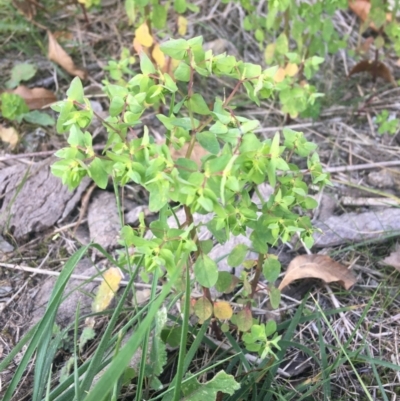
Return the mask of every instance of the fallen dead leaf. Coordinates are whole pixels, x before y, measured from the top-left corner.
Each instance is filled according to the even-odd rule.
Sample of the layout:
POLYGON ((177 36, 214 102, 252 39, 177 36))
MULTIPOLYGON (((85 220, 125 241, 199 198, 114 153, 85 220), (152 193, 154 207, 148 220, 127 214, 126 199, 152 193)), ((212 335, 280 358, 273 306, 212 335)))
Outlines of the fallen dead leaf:
POLYGON ((379 61, 362 60, 353 67, 349 73, 349 77, 355 74, 362 72, 366 72, 370 73, 374 80, 378 77, 383 79, 387 82, 397 85, 395 80, 388 67, 383 63, 379 61))
POLYGON ((72 59, 66 52, 59 44, 52 33, 49 31, 47 31, 48 35, 48 56, 49 60, 53 61, 62 67, 67 72, 72 75, 77 76, 81 79, 85 79, 87 75, 86 71, 83 70, 76 67, 72 59))
POLYGON ((296 280, 307 278, 317 278, 322 280, 327 283, 338 282, 346 289, 348 289, 356 283, 356 279, 348 268, 335 261, 328 256, 324 255, 320 255, 304 255, 298 256, 292 260, 287 269, 285 276, 279 286, 279 290, 281 290, 296 280))
POLYGON ((26 0, 13 0, 13 4, 27 19, 27 20, 31 21, 36 14, 36 6, 34 2, 26 0))
POLYGON ((385 264, 393 267, 397 270, 400 271, 400 245, 399 247, 387 257, 380 262, 383 264, 385 264))
MULTIPOLYGON (((371 8, 371 4, 369 0, 349 0, 349 7, 364 23, 369 17, 369 16, 371 8)), ((387 13, 386 16, 386 22, 390 22, 392 20, 392 16, 391 13, 387 13)), ((370 28, 376 31, 378 31, 379 30, 373 22, 370 23, 370 28)))
POLYGON ((11 92, 20 96, 24 99, 30 110, 40 109, 52 103, 58 101, 54 93, 44 88, 33 88, 31 89, 23 85, 20 85, 11 92))
POLYGON ((8 143, 11 150, 15 149, 16 145, 18 144, 19 138, 18 132, 16 131, 14 127, 6 127, 2 125, 0 125, 0 140, 6 143, 8 143))

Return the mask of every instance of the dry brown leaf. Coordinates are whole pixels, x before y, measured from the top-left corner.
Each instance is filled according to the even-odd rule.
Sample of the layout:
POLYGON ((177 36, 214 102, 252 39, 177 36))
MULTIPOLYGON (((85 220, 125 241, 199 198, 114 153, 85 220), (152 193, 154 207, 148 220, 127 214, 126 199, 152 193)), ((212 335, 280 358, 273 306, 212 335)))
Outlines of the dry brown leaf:
POLYGON ((36 6, 33 1, 25 0, 13 0, 13 4, 27 19, 27 20, 31 21, 36 14, 36 6))
MULTIPOLYGON (((364 22, 368 19, 371 8, 371 4, 369 0, 349 0, 349 8, 364 22)), ((392 17, 391 13, 387 13, 386 16, 386 21, 389 22, 391 21, 392 17)), ((375 24, 371 22, 370 26, 373 30, 378 31, 378 29, 375 25, 375 24)))
POLYGON ((28 106, 30 110, 40 109, 48 105, 57 101, 57 99, 54 93, 44 88, 33 88, 31 89, 23 85, 20 85, 11 92, 20 96, 24 99, 28 106))
POLYGON ((12 127, 6 127, 2 125, 0 125, 0 140, 6 143, 8 143, 11 150, 15 149, 16 145, 18 144, 19 138, 18 132, 12 127))
POLYGON ((355 74, 362 72, 369 72, 375 80, 378 76, 388 82, 392 83, 396 86, 396 82, 389 69, 385 64, 379 61, 362 60, 353 67, 349 73, 349 77, 355 74))
MULTIPOLYGON (((209 154, 200 144, 196 142, 194 146, 193 150, 191 154, 191 160, 195 161, 198 166, 200 167, 202 163, 201 158, 209 154)), ((183 147, 179 150, 175 150, 173 147, 171 151, 171 157, 172 155, 173 159, 184 158, 186 157, 186 153, 188 149, 189 144, 185 143, 183 147)))
MULTIPOLYGON (((200 144, 196 142, 194 146, 193 150, 191 154, 191 160, 195 161, 198 166, 200 167, 202 163, 201 158, 209 154, 200 144)), ((171 155, 174 160, 175 160, 179 158, 185 158, 188 149, 189 143, 185 143, 181 149, 177 150, 171 146, 171 155)), ((165 140, 162 140, 157 142, 161 144, 165 142, 165 140)))
POLYGON ((281 290, 296 280, 307 278, 317 278, 322 280, 327 283, 334 282, 338 282, 346 289, 348 289, 356 283, 356 279, 348 268, 335 261, 328 256, 324 255, 301 255, 293 259, 289 265, 282 281, 279 286, 280 291, 281 290))
POLYGON ((72 59, 66 52, 59 44, 52 33, 49 31, 47 31, 48 35, 48 56, 49 60, 53 61, 62 67, 67 72, 72 75, 77 76, 81 79, 85 79, 87 75, 86 71, 83 70, 76 67, 72 59))
POLYGON ((393 267, 397 270, 400 271, 400 247, 399 247, 387 257, 380 262, 382 263, 393 267))

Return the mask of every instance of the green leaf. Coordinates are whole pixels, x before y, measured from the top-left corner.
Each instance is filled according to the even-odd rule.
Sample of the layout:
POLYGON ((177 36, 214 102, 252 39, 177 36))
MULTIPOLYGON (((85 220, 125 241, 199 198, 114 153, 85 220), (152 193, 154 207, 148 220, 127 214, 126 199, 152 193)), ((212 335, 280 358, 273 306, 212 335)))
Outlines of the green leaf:
POLYGON ((170 327, 162 330, 161 336, 162 340, 172 347, 176 347, 179 346, 181 337, 182 328, 181 326, 178 326, 174 327, 170 327))
POLYGON ((104 161, 99 158, 96 157, 88 167, 88 171, 89 175, 101 189, 105 189, 107 185, 108 181, 108 174, 104 166, 104 161))
POLYGON ((153 8, 152 23, 156 29, 162 29, 166 26, 167 14, 167 7, 166 5, 162 5, 157 2, 153 3, 152 10, 153 8))
POLYGON ((182 60, 185 56, 188 46, 187 41, 183 39, 178 39, 174 40, 170 40, 167 42, 162 44, 160 47, 163 53, 169 56, 174 59, 178 60, 182 60))
POLYGON ((311 197, 306 197, 308 198, 305 198, 303 203, 305 208, 308 209, 316 209, 314 208, 318 207, 318 201, 311 197))
POLYGON ((190 99, 185 102, 185 104, 192 112, 203 115, 209 115, 211 112, 208 107, 203 97, 199 94, 193 94, 190 99))
POLYGON ((174 8, 177 13, 182 14, 186 12, 187 7, 186 0, 174 0, 174 8))
POLYGON ((213 400, 217 399, 217 393, 219 392, 226 393, 230 395, 234 394, 234 392, 240 388, 240 384, 236 382, 233 376, 227 374, 223 371, 219 371, 210 381, 203 383, 199 383, 195 376, 189 377, 192 375, 188 373, 189 381, 185 381, 182 385, 182 390, 185 396, 181 401, 198 401, 213 400))
POLYGON ((131 25, 135 22, 136 16, 135 4, 135 0, 126 0, 125 3, 125 11, 129 21, 129 25, 131 25))
POLYGON ((23 98, 18 95, 10 93, 5 92, 0 95, 1 111, 3 117, 9 120, 14 120, 21 121, 24 114, 28 113, 29 109, 26 103, 23 98))
POLYGON ((190 78, 190 68, 186 63, 182 62, 178 65, 178 66, 174 73, 174 76, 177 80, 185 82, 189 82, 190 78))
POLYGON ((23 118, 26 122, 43 126, 53 126, 55 125, 55 121, 53 117, 52 117, 46 113, 38 111, 39 110, 34 110, 24 115, 23 118))
POLYGON ((233 280, 233 275, 228 272, 224 271, 220 271, 222 272, 219 272, 217 283, 215 285, 216 290, 223 293, 230 292, 233 280))
POLYGON ((17 87, 21 81, 27 81, 29 80, 36 74, 37 70, 36 66, 33 65, 29 63, 21 63, 14 66, 11 71, 11 76, 10 80, 6 82, 6 87, 10 89, 17 87))
POLYGON ((202 322, 203 322, 212 316, 213 308, 212 304, 211 303, 207 298, 203 297, 200 297, 196 302, 194 306, 194 310, 195 314, 200 320, 202 322))
POLYGON ((281 298, 281 293, 279 289, 275 287, 270 287, 269 289, 270 301, 272 308, 275 309, 279 308, 279 306, 281 298))
POLYGON ((177 85, 176 84, 168 73, 165 73, 164 76, 165 82, 165 86, 170 92, 175 93, 178 89, 177 85))
POLYGON ((265 336, 268 337, 272 336, 277 330, 277 325, 275 321, 274 320, 270 320, 266 323, 265 328, 265 336))
POLYGON ((213 246, 213 240, 209 239, 211 240, 203 240, 199 241, 200 248, 203 253, 207 254, 212 250, 213 246))
POLYGON ((156 69, 152 62, 146 54, 147 53, 142 52, 140 56, 140 67, 143 74, 147 75, 152 74, 156 72, 156 69))
POLYGON ((66 93, 67 93, 68 100, 72 100, 82 104, 84 103, 84 93, 82 83, 79 77, 75 77, 72 81, 69 88, 66 93))
POLYGON ((110 116, 114 117, 115 116, 119 115, 123 110, 125 106, 125 102, 123 98, 116 96, 114 96, 111 101, 110 104, 109 108, 110 116))
POLYGON ((229 266, 233 267, 237 267, 242 264, 245 258, 248 251, 248 247, 244 244, 240 244, 236 246, 235 246, 229 255, 227 261, 229 266))
POLYGON ((283 31, 279 36, 276 41, 276 44, 275 51, 282 55, 285 55, 288 51, 289 50, 288 43, 288 39, 285 33, 283 31))
POLYGON ((251 309, 250 309, 246 307, 245 308, 236 314, 234 319, 235 323, 240 331, 245 332, 249 331, 253 325, 253 321, 251 309))
POLYGON ((220 146, 215 134, 209 131, 204 131, 206 132, 200 132, 196 134, 196 138, 202 147, 212 154, 213 154, 217 155, 220 151, 220 146))
POLYGON ((161 336, 162 331, 166 324, 167 320, 167 311, 164 305, 157 313, 155 321, 155 327, 153 331, 153 336, 149 358, 150 362, 149 364, 151 371, 152 375, 159 376, 162 372, 165 365, 167 361, 167 355, 165 343, 162 341, 161 336))
POLYGON ((215 285, 218 279, 218 272, 217 265, 208 255, 204 254, 200 254, 195 263, 194 272, 197 282, 204 287, 209 288, 215 285))
POLYGON ((265 278, 268 282, 272 283, 276 281, 281 271, 281 265, 278 259, 277 259, 272 255, 268 255, 266 260, 264 261, 263 268, 263 273, 265 278))

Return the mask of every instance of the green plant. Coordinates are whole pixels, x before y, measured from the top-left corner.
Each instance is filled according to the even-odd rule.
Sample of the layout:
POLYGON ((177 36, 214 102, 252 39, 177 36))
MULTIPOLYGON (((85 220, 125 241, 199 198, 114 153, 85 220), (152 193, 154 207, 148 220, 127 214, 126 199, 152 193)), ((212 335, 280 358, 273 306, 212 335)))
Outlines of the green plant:
POLYGON ((398 131, 399 125, 400 120, 389 115, 389 114, 388 110, 384 110, 376 116, 375 121, 378 126, 378 133, 381 134, 388 133, 392 135, 393 135, 398 131))
MULTIPOLYGON (((315 100, 323 94, 318 93, 311 81, 327 54, 335 54, 340 49, 346 47, 346 40, 335 29, 332 19, 333 14, 337 11, 348 7, 348 2, 344 0, 332 0, 326 1, 318 0, 311 2, 288 0, 281 1, 273 0, 260 4, 259 0, 224 0, 223 3, 239 3, 245 16, 243 23, 244 29, 252 33, 259 45, 260 52, 264 53, 264 58, 266 65, 279 65, 272 77, 280 87, 279 94, 279 100, 283 112, 294 118, 301 113, 314 116, 320 112, 314 106, 315 100)), ((139 27, 136 31, 136 36, 142 46, 149 48, 152 57, 156 59, 154 51, 157 47, 153 42, 157 36, 163 37, 167 27, 167 12, 174 12, 178 14, 178 33, 182 24, 183 15, 189 11, 195 12, 199 10, 190 1, 182 0, 175 1, 171 4, 156 0, 127 0, 126 5, 126 11, 131 23, 139 27)))
MULTIPOLYGON (((186 299, 189 300, 192 286, 188 272, 193 269, 196 281, 203 289, 203 296, 195 302, 194 309, 200 320, 204 321, 213 316, 222 324, 230 320, 243 332, 252 331, 254 337, 245 340, 252 350, 263 328, 265 334, 258 349, 260 355, 266 355, 277 342, 266 338, 273 333, 272 326, 254 326, 251 310, 258 281, 262 273, 270 280, 269 289, 272 305, 279 306, 280 293, 273 284, 280 272, 279 262, 267 250, 281 241, 288 242, 295 233, 310 247, 313 242, 311 221, 303 211, 314 208, 318 203, 309 195, 305 175, 314 184, 322 186, 329 182, 327 174, 323 173, 314 145, 306 140, 302 133, 284 129, 283 140, 277 132, 272 138, 260 140, 254 132, 260 123, 237 115, 233 98, 243 86, 249 98, 255 102, 281 93, 284 89, 273 80, 277 67, 264 70, 258 65, 237 61, 234 57, 223 55, 214 56, 211 50, 204 52, 201 36, 189 40, 171 40, 161 45, 162 52, 179 63, 172 76, 157 69, 145 54, 141 55, 141 72, 124 84, 120 78, 117 85, 106 81, 104 89, 110 99, 110 116, 103 121, 108 133, 107 148, 103 155, 97 156, 92 147, 91 134, 85 130, 90 124, 93 114, 89 101, 84 98, 82 84, 78 78, 74 79, 67 93, 68 99, 52 107, 59 113, 57 128, 60 133, 69 132, 69 147, 56 152, 61 159, 52 166, 53 173, 72 189, 78 185, 84 176, 89 175, 102 189, 107 186, 110 176, 117 185, 123 186, 132 181, 149 191, 149 209, 159 213, 159 218, 146 227, 143 220, 137 229, 125 225, 121 231, 123 244, 133 251, 120 254, 119 264, 140 267, 146 274, 162 271, 165 267, 168 277, 178 272, 182 278, 175 288, 184 290, 186 299), (215 303, 210 294, 210 288, 216 286, 222 292, 232 292, 232 275, 218 272, 217 263, 207 255, 212 250, 212 242, 198 240, 199 224, 195 224, 194 213, 213 214, 207 227, 217 241, 223 243, 232 235, 246 234, 246 230, 251 229, 251 247, 241 244, 234 248, 228 258, 229 266, 246 265, 240 281, 243 285, 239 300, 243 305, 243 309, 234 314, 229 304, 215 303), (196 75, 208 78, 213 75, 235 79, 237 84, 227 97, 207 99, 196 88, 195 79, 196 75), (138 137, 133 128, 140 122, 141 115, 149 108, 164 111, 156 115, 166 131, 166 144, 155 143, 145 126, 142 137, 138 137), (257 204, 252 199, 252 192, 266 181, 273 187, 273 195, 257 204), (186 222, 173 229, 166 218, 175 214, 171 202, 183 207, 186 215, 186 222), (195 146, 202 148, 205 154, 200 165, 190 159, 195 146), (186 156, 173 160, 172 151, 187 146, 186 156), (300 158, 306 158, 308 169, 303 173, 295 163, 300 158), (257 261, 244 260, 250 248, 259 254, 257 261), (127 140, 128 130, 135 135, 135 139, 127 140), (151 231, 153 239, 144 238, 146 231, 151 231)), ((187 335, 182 329, 182 337, 187 335)))
POLYGON ((30 111, 24 99, 20 96, 12 93, 5 92, 0 95, 0 110, 2 117, 8 120, 12 121, 16 121, 21 124, 22 120, 29 123, 36 124, 45 126, 54 125, 54 119, 46 113, 40 112, 37 110, 30 111))

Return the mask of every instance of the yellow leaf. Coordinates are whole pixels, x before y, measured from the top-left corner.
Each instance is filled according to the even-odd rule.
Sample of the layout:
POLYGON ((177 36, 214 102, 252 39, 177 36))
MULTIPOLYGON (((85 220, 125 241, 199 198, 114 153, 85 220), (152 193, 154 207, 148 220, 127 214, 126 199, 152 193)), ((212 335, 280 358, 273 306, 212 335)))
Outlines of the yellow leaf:
POLYGON ((164 52, 163 54, 161 50, 159 44, 155 44, 155 45, 152 52, 152 56, 154 60, 157 64, 160 69, 162 69, 165 65, 166 62, 164 52))
POLYGON ((179 35, 184 36, 187 32, 187 30, 188 22, 186 18, 182 16, 179 16, 178 19, 178 31, 179 35))
POLYGON ((277 83, 282 82, 284 79, 286 75, 285 71, 281 66, 277 71, 275 75, 274 76, 274 81, 277 83))
POLYGON ((272 43, 268 44, 265 50, 264 55, 266 63, 269 64, 272 62, 274 56, 276 44, 275 43, 272 43))
POLYGON ((10 149, 12 150, 15 148, 18 143, 19 139, 18 132, 12 127, 5 127, 2 125, 0 125, 0 140, 4 142, 9 144, 10 149))
POLYGON ((119 268, 114 267, 109 269, 103 273, 103 277, 104 281, 100 284, 94 301, 92 307, 93 312, 100 312, 107 308, 114 297, 119 287, 122 278, 122 274, 119 268))
POLYGON ((148 26, 145 22, 136 29, 135 34, 135 38, 142 46, 149 47, 153 44, 153 37, 150 35, 148 26))
POLYGON ((292 77, 296 75, 297 74, 299 69, 297 64, 293 63, 288 63, 286 67, 285 68, 285 72, 286 76, 292 77))
POLYGON ((216 301, 214 304, 214 313, 215 317, 221 320, 229 319, 233 316, 233 311, 229 303, 225 301, 216 301))
POLYGON ((210 301, 204 297, 200 298, 199 298, 194 306, 194 311, 200 322, 203 322, 209 318, 212 314, 212 305, 210 301))

